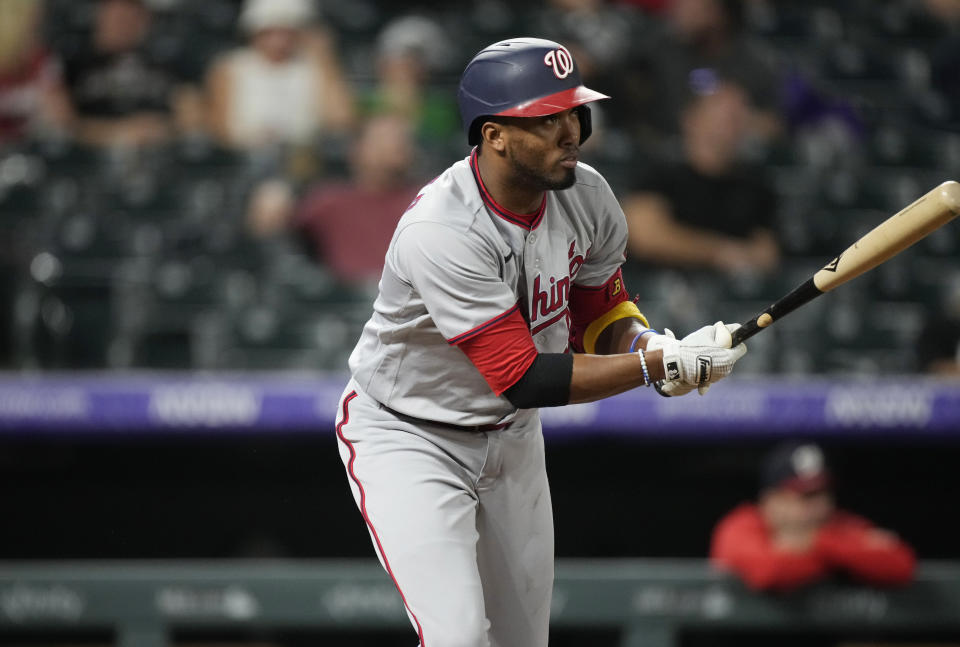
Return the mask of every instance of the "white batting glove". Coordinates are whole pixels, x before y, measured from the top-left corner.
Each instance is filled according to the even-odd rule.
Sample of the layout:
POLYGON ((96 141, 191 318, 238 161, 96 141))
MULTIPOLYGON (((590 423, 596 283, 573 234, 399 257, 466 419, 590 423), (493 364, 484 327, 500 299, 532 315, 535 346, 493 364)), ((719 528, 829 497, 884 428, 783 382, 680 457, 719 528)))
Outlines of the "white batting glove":
POLYGON ((734 365, 747 351, 743 343, 732 349, 732 333, 740 326, 737 324, 725 325, 721 321, 711 326, 705 326, 678 341, 673 334, 656 335, 648 340, 646 351, 662 350, 665 378, 659 390, 667 395, 684 395, 696 387, 701 395, 705 394, 711 384, 729 375, 734 365))
MULTIPOLYGON (((660 380, 655 385, 658 392, 662 395, 669 397, 679 397, 687 394, 694 390, 696 387, 678 382, 667 382, 660 380)), ((664 328, 664 336, 668 337, 675 340, 676 338, 672 330, 664 328)))

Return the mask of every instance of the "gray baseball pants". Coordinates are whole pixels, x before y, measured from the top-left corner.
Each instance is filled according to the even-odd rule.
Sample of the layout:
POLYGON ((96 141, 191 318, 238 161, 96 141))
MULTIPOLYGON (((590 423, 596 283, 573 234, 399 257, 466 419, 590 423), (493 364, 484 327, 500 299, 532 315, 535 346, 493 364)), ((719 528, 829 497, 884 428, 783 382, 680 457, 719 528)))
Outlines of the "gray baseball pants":
POLYGON ((337 413, 336 428, 340 454, 346 468, 349 484, 383 567, 396 584, 422 647, 547 647, 554 558, 552 506, 544 462, 543 439, 538 415, 533 411, 506 429, 487 432, 468 432, 402 420, 366 396, 352 379, 342 396, 337 413))

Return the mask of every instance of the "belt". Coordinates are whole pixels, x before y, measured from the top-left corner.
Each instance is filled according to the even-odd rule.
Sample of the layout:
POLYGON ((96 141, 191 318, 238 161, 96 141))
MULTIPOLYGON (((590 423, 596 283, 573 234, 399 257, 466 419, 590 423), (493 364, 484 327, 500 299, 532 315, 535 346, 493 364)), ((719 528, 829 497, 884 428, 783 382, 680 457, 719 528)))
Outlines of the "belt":
POLYGON ((378 402, 379 408, 393 415, 403 421, 418 425, 431 425, 462 432, 486 432, 507 429, 512 425, 512 421, 504 423, 481 425, 461 425, 419 418, 399 412, 383 404, 378 402))

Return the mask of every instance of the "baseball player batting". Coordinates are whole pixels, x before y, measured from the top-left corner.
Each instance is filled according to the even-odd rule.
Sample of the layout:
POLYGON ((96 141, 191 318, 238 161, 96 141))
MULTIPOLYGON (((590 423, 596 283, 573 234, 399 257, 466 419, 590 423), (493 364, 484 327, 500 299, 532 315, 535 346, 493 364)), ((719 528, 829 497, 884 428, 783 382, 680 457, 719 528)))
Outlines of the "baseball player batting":
POLYGON ((735 325, 707 325, 681 340, 652 330, 628 294, 620 273, 627 235, 625 217, 605 179, 578 159, 579 147, 591 134, 589 102, 609 98, 582 85, 575 61, 564 46, 544 39, 518 38, 495 43, 477 54, 463 72, 457 97, 471 152, 422 189, 399 221, 388 250, 373 312, 350 359, 351 379, 338 406, 336 432, 349 483, 381 563, 397 587, 422 647, 543 647, 547 646, 554 556, 552 513, 538 408, 597 400, 637 387, 660 383, 663 395, 675 396, 699 390, 728 375, 746 348, 730 346, 735 325))

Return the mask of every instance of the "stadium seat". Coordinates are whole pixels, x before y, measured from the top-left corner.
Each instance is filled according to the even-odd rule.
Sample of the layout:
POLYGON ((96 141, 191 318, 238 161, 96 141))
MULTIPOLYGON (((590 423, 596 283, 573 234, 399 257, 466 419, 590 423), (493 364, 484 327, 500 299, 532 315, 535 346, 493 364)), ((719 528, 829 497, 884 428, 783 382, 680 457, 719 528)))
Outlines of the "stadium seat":
POLYGON ((358 333, 340 313, 332 310, 328 313, 292 308, 279 310, 257 307, 243 312, 234 324, 232 341, 225 351, 225 363, 231 367, 254 370, 314 370, 342 368, 358 333))
POLYGON ((63 258, 44 252, 36 256, 31 263, 31 284, 26 288, 25 303, 30 304, 29 311, 18 314, 26 319, 30 328, 29 355, 40 366, 46 368, 96 368, 107 366, 107 351, 114 332, 112 324, 113 308, 111 282, 114 267, 103 259, 63 258))

